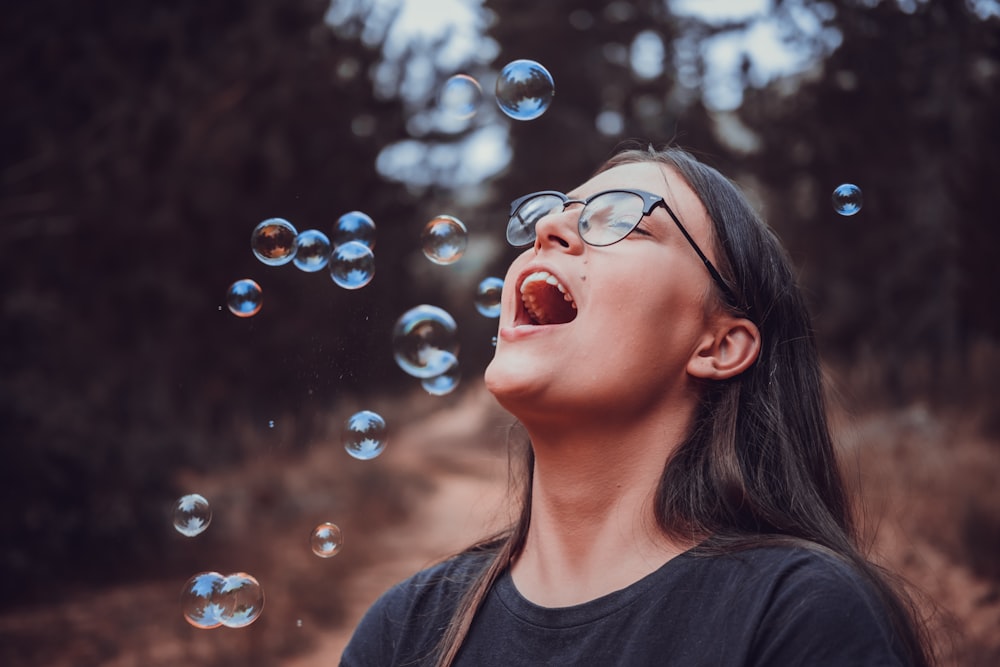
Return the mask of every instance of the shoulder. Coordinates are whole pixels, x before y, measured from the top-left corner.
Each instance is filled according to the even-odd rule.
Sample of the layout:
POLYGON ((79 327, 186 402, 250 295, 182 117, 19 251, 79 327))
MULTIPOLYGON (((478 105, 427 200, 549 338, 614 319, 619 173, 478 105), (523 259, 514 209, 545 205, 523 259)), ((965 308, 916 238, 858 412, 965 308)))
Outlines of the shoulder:
POLYGON ((362 618, 345 650, 341 661, 342 665, 374 665, 397 664, 402 656, 418 658, 432 652, 451 618, 463 594, 492 559, 492 553, 475 552, 461 554, 419 572, 389 589, 379 597, 362 618))
POLYGON ((902 665, 900 643, 894 632, 889 604, 871 574, 846 559, 816 545, 802 544, 756 547, 712 558, 717 575, 727 582, 728 593, 744 600, 740 605, 756 620, 754 654, 758 664, 843 664, 902 665))

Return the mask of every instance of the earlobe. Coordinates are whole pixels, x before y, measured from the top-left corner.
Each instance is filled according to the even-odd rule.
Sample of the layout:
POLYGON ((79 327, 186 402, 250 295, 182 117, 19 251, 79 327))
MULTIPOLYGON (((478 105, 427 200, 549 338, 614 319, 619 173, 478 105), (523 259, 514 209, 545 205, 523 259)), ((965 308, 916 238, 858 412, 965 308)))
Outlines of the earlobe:
POLYGON ((687 368, 689 374, 702 379, 723 380, 736 376, 743 372, 755 362, 760 352, 760 333, 755 324, 746 318, 726 318, 714 331, 706 333, 705 337, 690 359, 687 368))

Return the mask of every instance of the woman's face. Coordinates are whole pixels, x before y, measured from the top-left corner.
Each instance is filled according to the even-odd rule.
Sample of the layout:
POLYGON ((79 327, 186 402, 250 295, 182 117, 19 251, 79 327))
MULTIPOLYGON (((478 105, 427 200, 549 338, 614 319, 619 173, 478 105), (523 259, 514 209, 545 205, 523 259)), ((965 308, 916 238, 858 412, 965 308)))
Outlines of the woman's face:
MULTIPOLYGON (((631 419, 681 398, 696 399, 695 387, 685 368, 706 334, 714 309, 707 304, 712 297, 710 277, 703 264, 662 207, 657 207, 632 233, 616 244, 597 248, 584 243, 576 230, 582 204, 572 204, 563 211, 538 220, 536 242, 511 264, 504 282, 497 348, 485 376, 487 387, 506 408, 526 423, 532 420, 631 419)), ((567 194, 573 199, 584 199, 601 191, 618 188, 638 189, 661 195, 714 264, 709 217, 695 194, 673 169, 652 162, 620 165, 600 174, 567 194)))

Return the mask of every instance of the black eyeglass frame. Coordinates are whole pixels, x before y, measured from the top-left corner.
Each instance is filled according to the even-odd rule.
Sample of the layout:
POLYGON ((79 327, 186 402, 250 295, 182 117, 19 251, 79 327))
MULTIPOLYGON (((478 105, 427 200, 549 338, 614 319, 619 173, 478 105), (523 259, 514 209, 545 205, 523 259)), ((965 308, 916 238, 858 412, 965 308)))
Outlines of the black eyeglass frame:
POLYGON ((729 304, 739 308, 735 295, 725 282, 721 275, 697 244, 662 196, 640 190, 617 188, 596 193, 584 200, 572 199, 565 194, 557 191, 538 191, 521 197, 512 201, 508 223, 507 240, 513 247, 526 247, 534 243, 537 238, 537 233, 532 227, 532 238, 528 243, 516 244, 511 241, 509 232, 511 222, 522 205, 533 198, 545 195, 555 196, 563 202, 563 209, 570 204, 579 203, 585 207, 596 198, 606 194, 621 193, 634 194, 643 200, 643 212, 620 238, 605 244, 589 243, 582 232, 582 210, 577 222, 577 231, 583 241, 589 245, 602 247, 618 243, 629 235, 639 224, 648 215, 658 206, 662 206, 705 266, 713 280, 722 292, 729 304))

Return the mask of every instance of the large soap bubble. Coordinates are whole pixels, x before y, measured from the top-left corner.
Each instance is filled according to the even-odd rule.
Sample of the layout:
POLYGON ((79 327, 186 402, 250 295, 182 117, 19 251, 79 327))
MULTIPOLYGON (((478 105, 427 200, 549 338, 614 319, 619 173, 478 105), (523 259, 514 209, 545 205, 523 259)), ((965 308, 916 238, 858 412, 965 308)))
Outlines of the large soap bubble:
POLYGON ((295 239, 296 253, 293 261, 296 267, 305 272, 316 272, 326 267, 329 260, 331 245, 329 238, 323 232, 313 229, 302 231, 295 239))
POLYGON ((375 268, 375 259, 372 250, 361 241, 349 241, 335 247, 330 256, 329 269, 331 277, 335 284, 345 289, 355 290, 365 286, 370 283, 374 276, 375 268))
POLYGON ((251 238, 251 247, 254 254, 259 260, 265 264, 273 266, 282 265, 292 261, 295 255, 295 240, 298 234, 296 228, 288 221, 282 218, 270 218, 259 223, 253 231, 251 238))
POLYGON ((371 217, 360 211, 351 211, 340 216, 334 226, 331 242, 335 246, 354 241, 362 243, 370 249, 374 249, 376 232, 375 224, 371 217))
POLYGON ((861 190, 857 185, 846 183, 838 186, 834 191, 832 195, 834 210, 839 214, 843 216, 853 216, 861 210, 863 200, 861 190))
POLYGON ((495 89, 496 100, 503 113, 516 120, 526 121, 536 119, 548 109, 554 95, 554 82, 550 73, 541 65, 535 61, 522 59, 513 61, 504 67, 497 79, 495 89))
POLYGON ((251 279, 242 279, 235 282, 228 288, 226 300, 228 309, 238 317, 245 318, 253 316, 260 311, 262 304, 262 291, 258 283, 251 279))
POLYGON ((464 224, 457 218, 446 215, 438 215, 426 224, 421 236, 422 249, 425 256, 435 264, 448 265, 457 261, 464 255, 468 242, 468 232, 464 224))
POLYGON ((369 460, 377 457, 383 452, 387 444, 387 426, 385 420, 377 413, 368 410, 364 410, 354 414, 344 424, 343 441, 345 449, 353 458, 361 460, 369 460))
POLYGON ((189 494, 180 498, 175 505, 173 517, 173 524, 176 530, 187 537, 192 537, 200 534, 208 527, 212 518, 212 512, 208 502, 201 494, 189 494))
POLYGON ((424 304, 410 309, 399 318, 395 324, 392 336, 394 359, 402 370, 411 376, 422 379, 437 377, 448 370, 458 352, 457 325, 453 317, 446 311, 438 307, 424 304))

